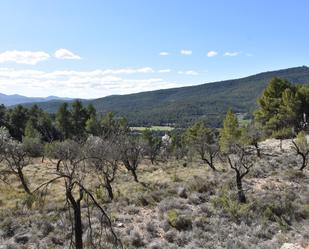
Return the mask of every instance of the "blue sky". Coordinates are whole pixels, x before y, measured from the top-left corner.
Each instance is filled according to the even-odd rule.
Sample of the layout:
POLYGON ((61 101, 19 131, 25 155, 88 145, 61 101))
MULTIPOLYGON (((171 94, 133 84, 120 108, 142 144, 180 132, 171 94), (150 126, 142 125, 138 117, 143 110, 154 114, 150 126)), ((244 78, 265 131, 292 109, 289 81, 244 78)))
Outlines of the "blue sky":
POLYGON ((0 2, 0 92, 8 94, 16 93, 31 96, 42 96, 53 95, 73 97, 94 98, 114 94, 120 94, 196 84, 241 77, 261 72, 297 66, 308 65, 309 51, 308 46, 309 34, 308 30, 309 22, 308 12, 309 2, 305 0, 284 1, 274 0, 212 0, 112 0, 108 1, 56 0, 12 0, 0 2))

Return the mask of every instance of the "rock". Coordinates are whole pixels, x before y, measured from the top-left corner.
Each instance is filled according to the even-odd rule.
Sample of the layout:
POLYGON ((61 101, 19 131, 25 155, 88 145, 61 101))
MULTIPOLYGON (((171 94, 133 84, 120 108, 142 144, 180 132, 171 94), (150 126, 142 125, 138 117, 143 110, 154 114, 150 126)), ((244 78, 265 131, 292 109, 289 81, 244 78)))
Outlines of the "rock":
POLYGON ((280 249, 306 249, 304 248, 300 245, 298 244, 288 243, 284 243, 280 249))
POLYGON ((186 188, 182 187, 179 187, 177 193, 179 197, 183 198, 187 198, 188 196, 187 197, 187 192, 186 188))
POLYGON ((117 223, 116 227, 117 226, 119 228, 123 228, 124 226, 124 224, 122 223, 117 223))
POLYGON ((22 233, 17 234, 14 238, 14 241, 19 244, 26 244, 30 239, 32 235, 30 233, 24 232, 22 233))

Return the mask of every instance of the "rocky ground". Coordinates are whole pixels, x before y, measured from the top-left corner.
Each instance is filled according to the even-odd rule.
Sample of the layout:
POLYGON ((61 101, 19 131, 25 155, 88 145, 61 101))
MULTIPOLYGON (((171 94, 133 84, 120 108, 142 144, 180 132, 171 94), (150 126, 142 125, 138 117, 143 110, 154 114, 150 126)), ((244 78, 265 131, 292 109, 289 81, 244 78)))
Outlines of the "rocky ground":
MULTIPOLYGON (((279 140, 269 140, 261 143, 263 156, 260 160, 256 158, 254 166, 244 180, 244 186, 248 202, 241 205, 237 203, 234 172, 220 162, 216 162, 220 172, 212 172, 202 163, 197 160, 190 162, 184 167, 183 162, 173 161, 154 165, 144 162, 138 173, 142 184, 135 183, 130 175, 123 170, 114 184, 115 200, 109 203, 104 193, 96 194, 112 220, 114 229, 123 244, 124 248, 175 249, 179 248, 194 249, 204 248, 255 249, 259 248, 268 249, 307 249, 309 245, 309 170, 298 171, 300 161, 291 148, 291 141, 287 140, 283 142, 283 152, 279 147, 279 140)), ((0 249, 29 248, 68 248, 71 236, 70 230, 71 226, 64 205, 63 189, 58 185, 51 187, 43 203, 35 203, 30 207, 15 178, 9 178, 10 187, 1 182, 0 205, 0 249)), ((50 164, 46 162, 42 164, 39 160, 35 160, 34 164, 29 166, 26 173, 34 188, 48 178, 50 164)), ((85 241, 89 240, 89 228, 85 222, 84 227, 85 241)), ((109 248, 110 234, 104 232, 103 237, 107 244, 105 248, 109 248)), ((93 224, 99 223, 100 215, 94 215, 93 224)))

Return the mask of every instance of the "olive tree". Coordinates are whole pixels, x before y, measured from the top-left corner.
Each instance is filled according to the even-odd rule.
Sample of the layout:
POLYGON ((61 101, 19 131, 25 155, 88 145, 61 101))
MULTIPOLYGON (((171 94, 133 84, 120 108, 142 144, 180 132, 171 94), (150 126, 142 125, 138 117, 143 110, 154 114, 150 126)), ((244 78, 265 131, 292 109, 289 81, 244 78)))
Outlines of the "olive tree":
POLYGON ((17 176, 24 190, 27 194, 32 195, 29 185, 23 171, 25 167, 29 165, 30 161, 30 158, 22 143, 16 140, 12 139, 7 129, 2 127, 0 129, 0 147, 1 159, 3 163, 4 167, 1 173, 5 175, 10 174, 17 176))
POLYGON ((254 146, 254 149, 255 147, 257 157, 261 158, 261 150, 259 144, 261 141, 263 137, 263 132, 262 128, 257 125, 259 124, 254 123, 250 123, 243 131, 242 138, 244 143, 250 145, 254 146))
POLYGON ((112 200, 114 197, 112 185, 111 185, 115 178, 119 163, 119 159, 116 141, 116 137, 107 139, 103 139, 100 137, 90 136, 87 140, 85 146, 85 151, 84 151, 87 163, 95 170, 100 181, 102 186, 107 190, 109 197, 112 200))
POLYGON ((251 151, 243 146, 237 144, 233 144, 229 149, 228 154, 227 152, 223 154, 223 155, 231 169, 235 172, 236 188, 237 186, 238 201, 241 203, 246 203, 246 197, 243 188, 242 179, 248 174, 250 170, 253 166, 254 165, 252 161, 251 151))
POLYGON ((48 148, 49 155, 52 155, 58 159, 54 162, 56 165, 54 172, 55 177, 37 188, 36 190, 45 187, 57 180, 62 179, 64 186, 64 193, 69 210, 74 211, 71 218, 72 222, 72 235, 74 232, 74 239, 73 241, 75 249, 84 249, 84 243, 83 238, 84 232, 84 228, 82 220, 85 216, 85 221, 88 225, 89 228, 87 232, 91 241, 92 248, 102 248, 102 242, 106 243, 101 239, 102 235, 99 231, 103 231, 103 226, 107 226, 109 229, 111 241, 116 247, 122 246, 112 228, 110 220, 103 208, 96 199, 95 195, 92 191, 97 188, 99 181, 96 174, 90 166, 89 168, 85 160, 84 145, 72 140, 64 140, 66 141, 56 143, 48 148), (91 210, 97 210, 102 218, 100 220, 101 229, 99 227, 97 232, 92 230, 92 225, 93 219, 91 216, 91 210), (82 207, 86 208, 84 217, 82 214, 83 212, 82 207))
POLYGON ((198 154, 202 161, 206 163, 211 169, 215 171, 216 169, 215 164, 214 166, 214 161, 219 151, 219 147, 217 139, 214 130, 211 129, 203 126, 205 125, 201 122, 197 122, 191 127, 187 130, 185 135, 186 137, 187 143, 194 148, 194 149, 198 154))
POLYGON ((139 139, 139 138, 128 135, 124 136, 122 136, 119 141, 119 147, 121 160, 127 170, 132 173, 133 176, 135 181, 138 182, 138 178, 136 172, 141 160, 142 160, 143 148, 139 139))
POLYGON ((143 132, 142 136, 144 143, 144 152, 149 158, 151 162, 151 164, 155 164, 154 163, 160 153, 160 150, 162 142, 161 138, 157 136, 156 135, 153 131, 149 129, 145 129, 143 132))

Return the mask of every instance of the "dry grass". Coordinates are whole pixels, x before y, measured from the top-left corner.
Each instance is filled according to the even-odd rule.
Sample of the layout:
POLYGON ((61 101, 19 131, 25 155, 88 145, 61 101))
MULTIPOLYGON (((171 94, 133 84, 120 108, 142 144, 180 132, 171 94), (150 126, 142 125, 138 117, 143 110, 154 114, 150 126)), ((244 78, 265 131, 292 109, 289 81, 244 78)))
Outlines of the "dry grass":
MULTIPOLYGON (((238 205, 236 197, 234 174, 228 167, 217 163, 217 167, 221 172, 215 173, 206 166, 196 159, 185 167, 182 161, 171 160, 167 162, 152 165, 147 161, 143 161, 137 171, 140 183, 134 182, 133 177, 124 167, 120 167, 119 171, 115 180, 112 184, 116 200, 110 203, 104 190, 100 199, 105 209, 110 216, 117 232, 124 243, 125 248, 137 248, 133 245, 143 245, 139 248, 149 248, 157 243, 158 248, 248 248, 252 249, 265 248, 279 248, 284 242, 301 243, 307 243, 309 239, 306 235, 309 230, 308 207, 308 188, 309 178, 307 169, 300 175, 291 162, 296 158, 290 150, 288 140, 283 143, 285 151, 280 152, 278 141, 272 140, 261 144, 262 152, 274 153, 256 161, 255 169, 263 174, 251 173, 244 180, 244 186, 248 199, 248 205, 238 205), (190 218, 192 222, 192 228, 181 232, 167 223, 167 212, 174 208, 180 216, 190 218), (183 197, 178 194, 179 188, 185 188, 187 192, 187 197, 183 197), (219 204, 215 208, 214 203, 219 204)), ((16 178, 12 176, 8 179, 11 186, 0 183, 0 211, 9 210, 17 210, 26 197, 16 178)), ((52 179, 55 166, 47 159, 43 164, 38 157, 24 171, 31 184, 29 188, 34 189, 44 182, 52 179)), ((51 185, 46 196, 45 214, 53 213, 54 209, 61 209, 64 205, 64 193, 63 182, 59 180, 51 185)), ((51 224, 58 224, 57 216, 53 215, 49 219, 54 219, 51 224)), ((90 176, 85 180, 91 183, 94 179, 90 176)))
MULTIPOLYGON (((194 176, 207 177, 208 169, 205 165, 201 165, 198 163, 193 163, 187 167, 183 167, 182 162, 172 161, 167 163, 163 163, 152 165, 147 161, 143 161, 138 169, 138 175, 140 183, 145 183, 150 186, 163 185, 170 185, 176 182, 185 182, 194 176)), ((49 160, 46 158, 42 164, 41 158, 33 158, 31 164, 24 168, 24 173, 30 185, 30 189, 33 190, 45 182, 47 182, 55 177, 54 173, 55 165, 49 160)), ((26 196, 20 184, 19 179, 15 176, 11 176, 7 179, 10 185, 0 182, 0 209, 13 209, 19 206, 24 200, 26 196)), ((133 181, 133 177, 128 173, 124 167, 120 167, 117 177, 112 185, 113 185, 116 198, 125 196, 129 198, 137 194, 147 190, 147 187, 133 181)), ((62 180, 58 180, 49 185, 46 195, 47 202, 52 204, 52 206, 60 208, 63 207, 65 199, 64 194, 64 184, 62 180)), ((91 182, 94 178, 90 177, 87 181, 91 182)))

